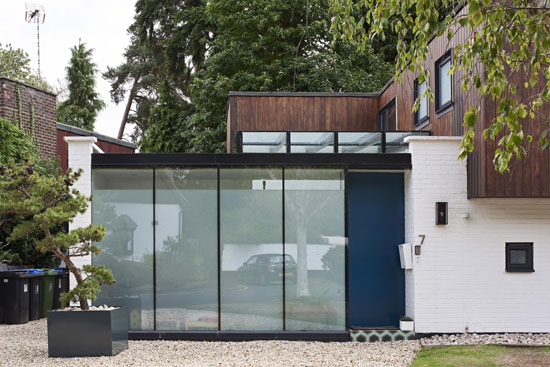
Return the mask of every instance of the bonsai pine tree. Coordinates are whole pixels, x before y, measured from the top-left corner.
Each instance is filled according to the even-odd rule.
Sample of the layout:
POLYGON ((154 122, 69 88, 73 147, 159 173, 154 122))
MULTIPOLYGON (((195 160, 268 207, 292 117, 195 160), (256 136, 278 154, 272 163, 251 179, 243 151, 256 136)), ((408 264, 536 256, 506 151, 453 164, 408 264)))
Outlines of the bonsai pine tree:
POLYGON ((101 250, 92 243, 101 240, 105 234, 105 227, 98 225, 91 225, 66 232, 53 233, 51 229, 62 224, 71 222, 77 214, 86 212, 90 199, 72 187, 81 175, 82 171, 72 172, 68 169, 67 173, 54 176, 39 175, 35 170, 34 165, 26 161, 24 164, 4 166, 0 165, 0 225, 3 217, 11 215, 18 215, 23 218, 13 229, 8 240, 15 240, 26 236, 31 233, 42 233, 41 240, 37 240, 35 244, 41 251, 51 251, 64 262, 69 270, 75 277, 77 284, 75 288, 68 292, 61 295, 61 300, 63 307, 71 301, 79 303, 82 310, 88 310, 88 300, 95 300, 102 284, 113 284, 114 280, 111 270, 107 269, 102 265, 84 265, 81 270, 72 262, 73 257, 87 256, 92 253, 97 255, 101 250))

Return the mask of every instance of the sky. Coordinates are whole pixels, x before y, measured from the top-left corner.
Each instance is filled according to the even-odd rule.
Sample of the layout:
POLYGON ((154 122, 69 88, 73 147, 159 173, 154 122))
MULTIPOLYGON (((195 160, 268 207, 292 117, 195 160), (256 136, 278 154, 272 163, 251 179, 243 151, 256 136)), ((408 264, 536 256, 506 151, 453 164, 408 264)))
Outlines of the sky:
MULTIPOLYGON (((71 56, 70 48, 78 44, 79 39, 95 50, 92 57, 99 71, 96 76, 96 87, 107 107, 98 114, 95 125, 95 131, 107 135, 116 137, 124 109, 124 102, 117 105, 110 100, 110 84, 99 75, 106 70, 108 66, 118 66, 123 60, 123 53, 129 42, 127 31, 133 20, 135 0, 34 0, 33 2, 43 4, 46 15, 45 21, 40 27, 41 75, 52 85, 59 86, 58 80, 65 80, 65 70, 71 56)), ((33 69, 37 69, 37 39, 36 24, 27 24, 24 19, 26 0, 0 0, 0 41, 3 45, 10 44, 15 48, 24 49, 29 55, 33 69)), ((126 127, 126 133, 130 133, 130 128, 126 127)))

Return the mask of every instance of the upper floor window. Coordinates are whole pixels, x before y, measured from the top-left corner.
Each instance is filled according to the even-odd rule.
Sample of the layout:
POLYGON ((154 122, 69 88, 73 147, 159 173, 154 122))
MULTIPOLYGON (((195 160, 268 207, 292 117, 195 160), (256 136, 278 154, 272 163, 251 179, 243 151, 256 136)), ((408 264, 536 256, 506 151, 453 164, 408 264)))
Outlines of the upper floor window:
POLYGON ((451 67, 451 50, 449 50, 440 58, 435 62, 435 80, 436 84, 435 93, 435 109, 437 113, 452 105, 452 76, 449 71, 451 67))
POLYGON ((428 96, 423 96, 427 88, 427 84, 426 80, 421 83, 418 82, 418 79, 415 79, 414 84, 414 100, 416 101, 417 98, 419 98, 419 107, 414 114, 414 123, 415 127, 418 127, 428 120, 428 96))
POLYGON ((381 131, 397 131, 397 119, 396 102, 394 98, 380 110, 379 115, 379 126, 381 131))

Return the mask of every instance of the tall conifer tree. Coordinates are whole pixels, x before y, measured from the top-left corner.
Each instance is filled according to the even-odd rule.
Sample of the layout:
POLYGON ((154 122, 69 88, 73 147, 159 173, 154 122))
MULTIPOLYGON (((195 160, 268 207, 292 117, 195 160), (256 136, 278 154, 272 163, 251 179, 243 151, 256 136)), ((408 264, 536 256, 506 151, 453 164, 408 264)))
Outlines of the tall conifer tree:
POLYGON ((96 67, 92 60, 93 49, 87 49, 84 42, 77 45, 70 50, 72 54, 69 65, 66 69, 69 95, 68 99, 59 104, 57 110, 57 121, 88 130, 93 131, 97 113, 105 107, 104 103, 100 98, 95 89, 96 85, 95 79, 96 67))

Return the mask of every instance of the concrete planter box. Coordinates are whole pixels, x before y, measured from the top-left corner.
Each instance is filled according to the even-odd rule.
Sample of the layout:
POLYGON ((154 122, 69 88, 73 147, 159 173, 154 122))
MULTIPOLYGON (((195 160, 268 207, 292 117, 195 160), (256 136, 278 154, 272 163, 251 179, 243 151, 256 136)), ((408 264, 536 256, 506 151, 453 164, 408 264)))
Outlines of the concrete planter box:
POLYGON ((113 310, 73 311, 52 310, 47 313, 48 335, 48 349, 49 357, 75 357, 98 356, 112 356, 128 348, 128 317, 125 308, 118 308, 113 310))
POLYGON ((405 331, 414 331, 414 321, 400 321, 400 330, 405 331))

